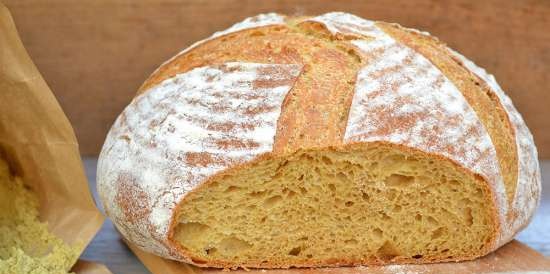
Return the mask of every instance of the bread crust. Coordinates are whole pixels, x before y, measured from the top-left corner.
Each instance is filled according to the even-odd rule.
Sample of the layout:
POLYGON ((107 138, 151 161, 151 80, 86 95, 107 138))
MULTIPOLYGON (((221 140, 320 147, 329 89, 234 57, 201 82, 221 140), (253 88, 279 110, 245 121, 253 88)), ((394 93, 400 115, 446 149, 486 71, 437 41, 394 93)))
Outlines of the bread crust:
MULTIPOLYGON (((131 132, 141 130, 118 122, 112 127, 100 157, 98 168, 98 189, 107 213, 124 236, 140 248, 164 257, 205 267, 233 268, 238 267, 230 262, 214 261, 203 262, 173 240, 179 207, 190 193, 200 191, 217 178, 251 166, 258 162, 278 157, 284 157, 303 150, 336 150, 340 151, 375 144, 397 147, 402 150, 417 151, 441 161, 449 161, 465 173, 482 179, 493 203, 489 206, 493 215, 495 232, 489 244, 478 254, 457 258, 432 258, 410 259, 398 257, 386 262, 376 258, 361 260, 329 260, 319 263, 305 261, 293 264, 252 263, 239 266, 270 268, 310 267, 398 263, 424 263, 469 260, 482 256, 505 244, 528 223, 540 199, 540 173, 532 137, 524 123, 500 88, 496 88, 489 77, 473 71, 471 77, 477 77, 499 97, 513 127, 518 150, 518 186, 514 200, 508 203, 496 153, 484 126, 468 108, 460 111, 457 117, 469 117, 472 126, 466 134, 480 136, 471 143, 447 143, 444 149, 424 140, 431 138, 440 138, 438 142, 445 142, 440 132, 423 134, 419 142, 412 142, 411 138, 398 140, 391 136, 410 131, 404 125, 391 132, 375 131, 357 123, 381 112, 364 112, 365 108, 357 104, 362 86, 360 71, 367 69, 381 52, 371 46, 380 43, 395 43, 410 55, 416 52, 394 41, 372 22, 345 13, 330 13, 318 17, 292 18, 271 14, 250 18, 230 29, 193 45, 165 63, 145 81, 130 107, 135 108, 156 89, 169 81, 198 69, 219 67, 228 62, 279 64, 288 75, 280 76, 291 82, 290 88, 285 92, 281 102, 269 106, 278 111, 274 126, 275 134, 262 150, 255 152, 235 134, 231 143, 224 143, 223 147, 241 145, 246 156, 240 160, 219 162, 215 157, 199 157, 189 162, 190 168, 195 165, 197 170, 212 163, 222 164, 223 168, 213 171, 186 187, 176 183, 179 177, 157 182, 163 185, 163 193, 173 197, 168 200, 148 199, 157 194, 146 177, 121 175, 117 161, 122 161, 110 152, 114 144, 128 142, 128 138, 135 139, 131 132), (145 222, 158 202, 170 203, 163 209, 160 224, 164 228, 159 232, 156 220, 145 222), (448 150, 452 146, 457 146, 466 151, 478 150, 483 152, 473 158, 448 150), (314 69, 311 56, 328 63, 319 66, 327 70, 314 69), (309 93, 313 87, 327 87, 320 94, 309 93), (324 79, 318 76, 334 70, 340 72, 324 79), (299 75, 295 72, 298 67, 302 71, 299 75)), ((441 127, 445 127, 444 120, 453 117, 444 111, 449 107, 442 103, 441 127)), ((129 154, 138 162, 149 161, 142 154, 129 154)), ((449 93, 461 97, 461 91, 453 90, 449 93)), ((433 65, 434 74, 444 75, 433 65)), ((411 69, 418 69, 414 63, 409 63, 411 69)), ((270 86, 277 86, 275 82, 266 81, 270 86)), ((160 172, 172 174, 170 168, 160 172)), ((452 57, 460 59, 455 53, 449 52, 452 57)), ((127 113, 126 109, 121 116, 123 121, 127 113)), ((153 122, 162 124, 165 120, 153 122)), ((461 66, 467 61, 461 60, 461 66)))

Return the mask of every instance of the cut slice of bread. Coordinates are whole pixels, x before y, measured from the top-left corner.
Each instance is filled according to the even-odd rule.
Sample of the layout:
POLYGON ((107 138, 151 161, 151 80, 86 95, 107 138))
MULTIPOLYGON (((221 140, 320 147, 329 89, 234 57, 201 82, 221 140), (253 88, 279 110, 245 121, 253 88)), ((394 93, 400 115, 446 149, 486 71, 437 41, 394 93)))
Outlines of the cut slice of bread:
POLYGON ((484 254, 494 242, 496 230, 494 200, 485 182, 448 161, 416 151, 384 144, 370 144, 346 147, 336 150, 329 149, 302 151, 283 157, 260 161, 218 176, 186 197, 179 207, 172 239, 182 251, 190 255, 195 263, 222 267, 236 265, 255 267, 319 266, 327 265, 376 264, 391 262, 425 262, 470 259, 484 254))
POLYGON ((226 268, 247 267, 273 268, 400 263, 424 263, 473 259, 486 254, 506 243, 529 222, 540 198, 540 177, 536 149, 528 129, 508 98, 490 75, 428 34, 386 23, 369 21, 344 13, 330 13, 319 16, 292 18, 270 13, 253 17, 190 47, 165 63, 150 76, 131 103, 118 118, 107 137, 98 164, 98 190, 106 211, 124 237, 142 249, 164 257, 201 266, 226 268))

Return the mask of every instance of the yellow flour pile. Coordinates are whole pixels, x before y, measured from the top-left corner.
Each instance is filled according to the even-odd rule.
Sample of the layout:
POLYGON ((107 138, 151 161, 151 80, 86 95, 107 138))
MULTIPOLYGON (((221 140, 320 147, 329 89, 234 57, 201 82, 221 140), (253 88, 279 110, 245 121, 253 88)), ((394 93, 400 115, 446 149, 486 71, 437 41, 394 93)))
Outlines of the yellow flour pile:
POLYGON ((34 274, 51 273, 55 274, 62 273, 66 274, 78 256, 78 249, 70 246, 48 231, 46 224, 39 221, 38 200, 34 193, 24 185, 21 179, 10 174, 8 166, 4 160, 0 158, 0 274, 34 274))

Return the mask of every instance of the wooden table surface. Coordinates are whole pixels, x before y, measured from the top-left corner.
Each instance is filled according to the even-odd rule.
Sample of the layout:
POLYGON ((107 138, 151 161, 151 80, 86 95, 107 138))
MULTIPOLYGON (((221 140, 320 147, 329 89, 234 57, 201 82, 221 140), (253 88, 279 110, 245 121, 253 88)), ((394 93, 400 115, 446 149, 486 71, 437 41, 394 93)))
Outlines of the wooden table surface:
MULTIPOLYGON (((113 274, 139 274, 150 273, 122 241, 119 235, 115 230, 110 220, 106 220, 102 228, 81 256, 82 259, 104 263, 111 270, 113 274)), ((550 161, 541 161, 543 188, 542 199, 540 207, 530 225, 515 238, 543 254, 550 257, 550 161)), ((84 163, 88 179, 93 193, 98 205, 101 210, 101 205, 97 199, 95 174, 97 161, 95 158, 84 158, 84 163)))

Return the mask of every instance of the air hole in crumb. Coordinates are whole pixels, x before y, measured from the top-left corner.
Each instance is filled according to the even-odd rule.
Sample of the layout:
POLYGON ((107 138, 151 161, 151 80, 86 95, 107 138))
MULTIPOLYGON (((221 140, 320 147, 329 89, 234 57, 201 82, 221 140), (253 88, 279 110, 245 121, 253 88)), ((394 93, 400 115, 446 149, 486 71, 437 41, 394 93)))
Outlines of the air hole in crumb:
POLYGON ((205 249, 205 253, 208 255, 214 254, 217 250, 215 247, 213 247, 205 249))
POLYGON ((473 217, 471 208, 466 208, 464 211, 464 215, 465 221, 468 226, 472 226, 473 224, 473 217))
POLYGON ((392 220, 391 219, 391 217, 384 212, 383 211, 379 211, 379 215, 380 214, 382 219, 386 221, 392 220))
POLYGON ((369 201, 370 198, 368 194, 364 192, 362 192, 362 199, 365 201, 369 201))
POLYGON ((328 157, 324 156, 321 158, 323 162, 327 165, 332 165, 332 162, 328 157))
POLYGON ((413 256, 412 257, 412 258, 417 259, 419 259, 423 257, 423 256, 418 254, 413 256))
POLYGON ((350 240, 345 240, 345 244, 351 245, 355 245, 359 242, 355 239, 348 239, 350 240))
POLYGON ((264 207, 269 208, 273 207, 274 206, 282 200, 282 197, 280 195, 276 195, 269 198, 264 201, 264 207))
POLYGON ((383 234, 383 231, 381 229, 377 228, 373 229, 373 235, 377 237, 378 238, 382 238, 383 234))
POLYGON ((400 253, 395 246, 391 242, 387 241, 377 250, 377 253, 378 257, 384 260, 390 260, 400 255, 400 253))
POLYGON ((354 203, 351 201, 347 201, 345 204, 346 207, 349 207, 353 206, 354 203))
POLYGON ((301 160, 306 160, 313 161, 313 157, 309 155, 305 154, 303 154, 299 157, 301 157, 301 160))
POLYGON ((431 216, 428 216, 427 220, 430 225, 435 226, 439 224, 439 223, 436 219, 431 216))
POLYGON ((397 174, 393 174, 386 178, 385 182, 386 186, 399 188, 406 187, 412 183, 414 182, 414 177, 397 174))
POLYGON ((345 180, 347 177, 347 175, 345 173, 341 172, 340 171, 337 175, 337 178, 341 180, 345 180))
POLYGON ((461 185, 460 182, 459 182, 456 180, 450 180, 448 183, 451 185, 458 187, 462 186, 461 185))
POLYGON ((396 205, 394 206, 392 211, 396 213, 401 212, 402 208, 400 205, 396 205))
POLYGON ((219 251, 223 254, 227 255, 234 254, 238 254, 252 247, 252 245, 251 245, 245 241, 242 240, 235 237, 225 237, 219 244, 219 251))
POLYGON ((301 251, 301 247, 297 247, 293 248, 292 250, 290 250, 288 254, 292 256, 297 256, 299 255, 301 251))
POLYGON ((330 190, 330 191, 335 192, 336 192, 336 188, 334 184, 328 184, 328 186, 330 190))
POLYGON ((444 230, 447 230, 443 227, 439 227, 439 228, 433 231, 431 235, 431 239, 433 240, 434 239, 440 238, 446 231, 444 230))

